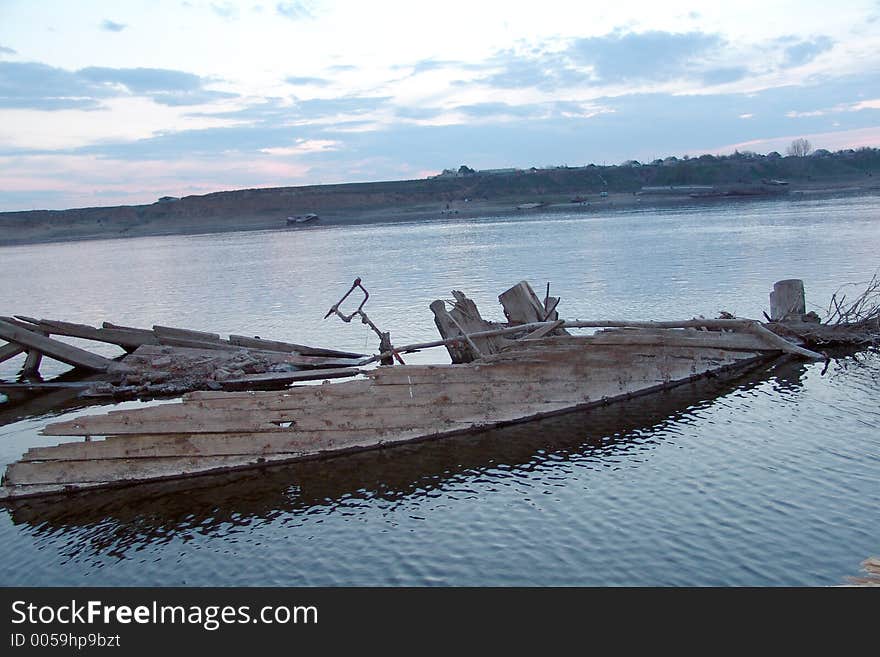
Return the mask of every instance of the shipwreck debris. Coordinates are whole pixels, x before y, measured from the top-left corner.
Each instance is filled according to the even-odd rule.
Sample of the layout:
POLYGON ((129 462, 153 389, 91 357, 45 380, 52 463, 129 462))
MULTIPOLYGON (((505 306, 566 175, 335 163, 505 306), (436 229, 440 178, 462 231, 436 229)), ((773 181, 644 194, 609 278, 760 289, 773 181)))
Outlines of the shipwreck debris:
MULTIPOLYGON (((82 397, 109 397, 117 399, 177 395, 194 390, 282 387, 292 382, 354 375, 366 355, 259 338, 231 335, 226 340, 216 333, 158 325, 145 329, 122 326, 105 322, 101 328, 55 320, 18 316, 0 318, 0 336, 10 343, 0 348, 0 362, 27 351, 28 355, 21 376, 38 378, 38 367, 44 355, 86 371, 103 375, 101 379, 83 384, 65 383, 65 387, 80 386, 82 397), (52 334, 118 345, 128 353, 120 359, 113 360, 52 338, 52 334)), ((52 385, 38 380, 12 384, 2 384, 2 388, 33 392, 51 389, 52 385)))

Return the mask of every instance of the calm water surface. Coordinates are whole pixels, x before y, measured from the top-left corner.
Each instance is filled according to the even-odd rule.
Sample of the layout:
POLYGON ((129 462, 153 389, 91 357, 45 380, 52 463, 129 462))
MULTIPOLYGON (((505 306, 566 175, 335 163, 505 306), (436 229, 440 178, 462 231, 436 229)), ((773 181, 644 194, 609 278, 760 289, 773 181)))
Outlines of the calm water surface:
MULTIPOLYGON (((0 510, 0 585, 827 585, 857 574, 860 560, 880 552, 880 353, 870 351, 835 359, 823 374, 823 364, 787 362, 725 385, 704 383, 609 408, 482 434, 240 475, 76 497, 73 502, 31 503, 0 510)), ((868 279, 880 264, 880 197, 792 200, 598 214, 538 214, 477 220, 69 243, 0 248, 0 311, 95 324, 105 320, 137 327, 164 324, 372 352, 377 342, 365 326, 320 318, 358 275, 370 289, 369 314, 399 344, 435 339, 429 302, 459 288, 475 300, 487 318, 502 319, 497 294, 523 278, 542 288, 550 280, 564 318, 678 319, 727 311, 760 318, 773 280, 804 278, 809 305, 821 313, 839 284, 868 279)), ((53 411, 33 405, 26 416, 0 403, 0 465, 16 460, 28 447, 57 441, 37 434, 47 422, 115 407, 53 411)), ((24 357, 0 364, 0 379, 14 380, 24 357)), ((42 371, 47 377, 63 373, 66 367, 46 359, 42 371)), ((408 362, 446 360, 434 350, 412 356, 408 362)))

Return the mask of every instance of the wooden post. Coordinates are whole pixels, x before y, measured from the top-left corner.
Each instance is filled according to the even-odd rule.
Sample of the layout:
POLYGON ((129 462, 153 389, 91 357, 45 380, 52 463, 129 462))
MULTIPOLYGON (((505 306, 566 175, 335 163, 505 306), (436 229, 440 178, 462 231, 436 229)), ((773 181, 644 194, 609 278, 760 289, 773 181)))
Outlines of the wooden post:
POLYGON ((504 313, 511 325, 545 321, 545 308, 527 281, 522 281, 498 296, 504 310, 504 313))
POLYGON ((27 356, 21 372, 22 377, 27 377, 38 376, 43 354, 37 350, 32 348, 27 350, 27 356))
MULTIPOLYGON (((392 346, 390 336, 390 332, 382 332, 380 336, 380 353, 387 353, 391 352, 392 346)), ((393 365, 393 355, 387 355, 380 360, 380 364, 386 366, 393 365)))
POLYGON ((445 302, 441 300, 436 300, 430 304, 429 308, 434 314, 435 324, 443 340, 447 340, 453 338, 459 338, 454 342, 446 344, 450 357, 453 363, 464 363, 471 362, 476 356, 463 338, 459 329, 447 310, 445 302))
MULTIPOLYGON (((559 298, 549 296, 549 288, 543 304, 527 281, 522 281, 498 296, 499 300, 503 307, 504 313, 511 325, 528 324, 550 320, 555 321, 559 318, 556 308, 559 298)), ((568 334, 564 329, 556 328, 553 334, 568 334)))
POLYGON ((770 294, 770 320, 777 321, 796 318, 800 320, 800 316, 806 314, 804 284, 802 279, 786 279, 775 283, 770 294))

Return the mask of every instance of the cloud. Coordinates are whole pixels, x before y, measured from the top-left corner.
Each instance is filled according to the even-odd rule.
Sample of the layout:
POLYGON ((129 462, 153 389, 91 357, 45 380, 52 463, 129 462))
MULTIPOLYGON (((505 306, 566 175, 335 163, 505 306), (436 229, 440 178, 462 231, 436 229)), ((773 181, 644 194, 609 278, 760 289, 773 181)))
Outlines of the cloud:
POLYGON ((236 96, 229 93, 204 89, 206 80, 190 73, 165 69, 88 67, 77 71, 70 71, 34 62, 0 62, 0 107, 49 111, 69 109, 99 109, 102 99, 132 95, 146 96, 161 104, 174 106, 201 104, 236 96))
MULTIPOLYGON (((534 88, 550 91, 566 86, 589 82, 590 76, 586 73, 569 66, 562 57, 556 54, 543 54, 538 57, 521 57, 509 51, 495 56, 492 60, 499 64, 499 70, 475 81, 494 87, 506 89, 534 88)), ((468 81, 458 81, 458 85, 467 85, 468 81)))
POLYGON ((47 110, 80 109, 97 109, 100 105, 99 99, 108 97, 113 92, 96 86, 75 73, 36 62, 0 62, 0 107, 7 108, 47 110))
POLYGON ((297 156, 306 155, 334 150, 337 150, 340 145, 340 141, 332 140, 306 139, 297 139, 293 146, 286 146, 272 147, 260 149, 260 153, 276 156, 297 156))
POLYGON ((575 62, 582 65, 592 65, 599 77, 606 82, 639 79, 674 79, 691 60, 723 45, 724 41, 717 35, 698 32, 676 33, 657 31, 649 31, 641 33, 625 33, 617 32, 602 36, 577 39, 571 45, 566 54, 575 62))
POLYGON ((238 7, 234 3, 226 1, 228 2, 213 2, 210 4, 210 8, 214 13, 222 18, 230 19, 238 17, 239 11, 238 7))
POLYGON ((294 1, 289 1, 287 2, 278 2, 276 5, 276 12, 286 18, 293 20, 300 20, 312 18, 312 13, 303 3, 294 1))
POLYGON ((127 24, 118 23, 108 19, 106 19, 99 25, 102 30, 113 32, 120 32, 127 28, 127 24))
POLYGON ((89 67, 79 71, 78 75, 90 81, 107 85, 117 85, 124 88, 130 94, 148 96, 158 103, 170 106, 182 106, 204 104, 217 100, 236 97, 236 94, 203 89, 205 79, 187 72, 165 69, 143 68, 124 68, 118 69, 102 67, 89 67))
POLYGON ((124 85, 130 92, 141 93, 164 91, 190 91, 200 88, 201 80, 200 76, 185 72, 165 69, 143 68, 123 68, 90 67, 79 70, 78 75, 93 82, 124 85))
POLYGON ((0 45, 0 55, 13 55, 17 54, 17 51, 11 48, 0 45))
POLYGON ((784 53, 783 66, 787 68, 799 66, 806 64, 812 61, 819 55, 831 49, 834 45, 834 41, 826 36, 820 36, 812 39, 799 42, 785 48, 784 53))
POLYGON ((325 78, 304 76, 289 76, 284 79, 286 83, 297 86, 304 86, 308 85, 319 86, 326 86, 331 84, 331 80, 325 78))
POLYGON ((295 106, 299 117, 305 119, 314 119, 353 114, 358 115, 375 111, 385 105, 392 99, 388 96, 349 96, 334 98, 319 98, 297 101, 295 106))
POLYGON ((738 81, 746 77, 749 73, 749 68, 742 66, 734 66, 732 67, 725 67, 712 69, 702 72, 702 81, 707 85, 711 86, 729 83, 738 81))
POLYGON ((95 144, 75 149, 70 152, 79 155, 89 155, 121 160, 134 161, 142 159, 153 160, 177 160, 196 157, 224 157, 233 153, 248 154, 267 153, 272 149, 289 147, 291 143, 302 143, 309 140, 335 139, 317 126, 293 126, 267 122, 262 124, 190 129, 165 133, 133 141, 95 144))
MULTIPOLYGON (((494 87, 508 89, 532 88, 547 91, 576 86, 594 86, 612 85, 634 81, 665 81, 699 73, 714 54, 725 46, 726 42, 718 35, 699 32, 677 33, 654 31, 639 33, 616 31, 602 36, 572 39, 556 50, 536 49, 523 53, 511 50, 501 51, 484 64, 483 70, 487 73, 474 81, 494 87)), ((714 68, 704 72, 708 84, 719 84, 740 79, 748 72, 743 66, 714 68)), ((448 62, 426 60, 416 65, 423 70, 451 65, 448 62)), ((468 85, 472 81, 458 80, 456 86, 468 85)))
POLYGON ((551 101, 553 102, 529 103, 515 105, 502 102, 488 102, 458 106, 453 109, 468 116, 479 119, 526 119, 575 118, 590 118, 609 109, 589 103, 570 101, 551 101))

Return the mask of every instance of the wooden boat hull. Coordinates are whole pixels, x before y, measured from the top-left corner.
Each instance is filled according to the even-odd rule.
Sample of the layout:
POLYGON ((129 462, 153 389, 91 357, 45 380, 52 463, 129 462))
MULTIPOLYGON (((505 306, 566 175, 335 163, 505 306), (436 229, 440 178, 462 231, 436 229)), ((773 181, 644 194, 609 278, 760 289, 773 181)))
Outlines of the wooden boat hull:
POLYGON ((30 449, 19 461, 8 466, 0 493, 0 499, 13 499, 207 474, 378 448, 411 441, 433 439, 536 419, 667 389, 701 377, 741 371, 758 365, 780 354, 758 337, 748 334, 688 329, 611 330, 584 337, 566 336, 523 341, 473 364, 383 367, 367 373, 367 379, 267 392, 199 392, 187 394, 180 403, 80 418, 47 426, 43 434, 65 436, 88 436, 90 440, 30 449))

